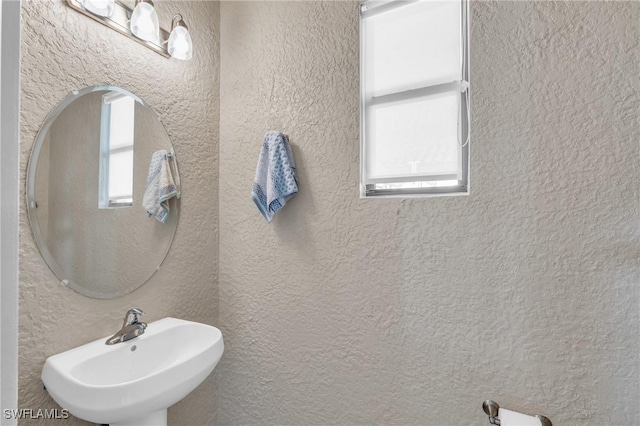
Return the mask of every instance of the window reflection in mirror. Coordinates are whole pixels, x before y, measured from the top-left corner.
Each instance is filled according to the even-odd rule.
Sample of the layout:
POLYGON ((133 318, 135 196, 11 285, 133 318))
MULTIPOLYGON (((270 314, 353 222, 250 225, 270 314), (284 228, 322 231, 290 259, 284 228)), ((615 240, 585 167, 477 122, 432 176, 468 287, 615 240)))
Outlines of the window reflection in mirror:
POLYGON ((134 128, 135 116, 135 100, 131 97, 120 93, 112 92, 102 96, 100 152, 99 189, 99 208, 128 207, 133 205, 134 128))

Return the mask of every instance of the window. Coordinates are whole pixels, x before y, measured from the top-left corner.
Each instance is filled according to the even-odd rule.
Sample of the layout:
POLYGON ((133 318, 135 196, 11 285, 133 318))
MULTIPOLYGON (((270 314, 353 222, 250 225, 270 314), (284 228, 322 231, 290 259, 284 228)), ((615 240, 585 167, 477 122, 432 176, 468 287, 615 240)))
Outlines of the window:
POLYGON ((361 4, 360 38, 361 72, 361 196, 387 196, 468 193, 469 124, 469 107, 467 17, 467 4, 465 0, 417 0, 409 1, 394 0, 390 1, 367 1, 361 4))
POLYGON ((129 96, 114 92, 103 95, 101 122, 101 149, 99 189, 99 208, 133 206, 133 176, 134 142, 135 99, 129 96))

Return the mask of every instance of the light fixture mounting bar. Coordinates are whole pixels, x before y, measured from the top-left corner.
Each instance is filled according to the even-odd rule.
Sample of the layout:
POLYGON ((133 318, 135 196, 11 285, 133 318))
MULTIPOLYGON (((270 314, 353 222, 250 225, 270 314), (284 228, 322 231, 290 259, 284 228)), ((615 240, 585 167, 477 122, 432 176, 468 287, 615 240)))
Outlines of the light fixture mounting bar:
POLYGON ((159 40, 154 41, 145 41, 133 35, 129 27, 129 22, 132 12, 131 8, 117 0, 115 2, 115 8, 111 17, 104 17, 96 15, 86 10, 78 0, 66 0, 67 5, 73 9, 130 38, 165 57, 171 58, 167 50, 165 41, 168 40, 169 34, 167 30, 160 28, 159 40))

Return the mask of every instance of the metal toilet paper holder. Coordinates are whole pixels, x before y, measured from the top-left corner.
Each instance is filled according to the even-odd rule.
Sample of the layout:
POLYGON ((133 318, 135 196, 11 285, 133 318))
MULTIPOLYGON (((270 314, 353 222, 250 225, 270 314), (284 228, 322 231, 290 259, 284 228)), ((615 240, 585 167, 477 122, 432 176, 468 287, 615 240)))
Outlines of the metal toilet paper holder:
MULTIPOLYGON (((500 406, 495 401, 491 400, 485 400, 482 405, 484 411, 489 417, 489 423, 493 425, 500 425, 501 423, 498 417, 500 406)), ((535 415, 534 417, 540 420, 542 426, 552 426, 552 423, 549 418, 541 415, 535 415)))

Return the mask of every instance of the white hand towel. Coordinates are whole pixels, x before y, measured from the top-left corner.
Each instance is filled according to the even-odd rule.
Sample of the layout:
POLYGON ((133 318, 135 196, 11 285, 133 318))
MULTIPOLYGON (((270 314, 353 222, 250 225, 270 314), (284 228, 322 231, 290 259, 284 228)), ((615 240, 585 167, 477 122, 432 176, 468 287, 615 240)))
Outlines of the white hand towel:
POLYGON ((262 145, 252 190, 252 199, 269 224, 272 220, 274 214, 284 207, 287 201, 298 192, 295 163, 292 152, 287 136, 280 132, 272 131, 266 133, 262 145))
POLYGON ((154 216, 160 222, 165 223, 168 217, 170 212, 168 200, 173 197, 180 198, 179 178, 176 167, 175 177, 170 163, 176 162, 174 156, 172 161, 168 159, 168 154, 166 150, 160 150, 153 153, 150 163, 146 186, 143 198, 142 205, 149 216, 154 216))

